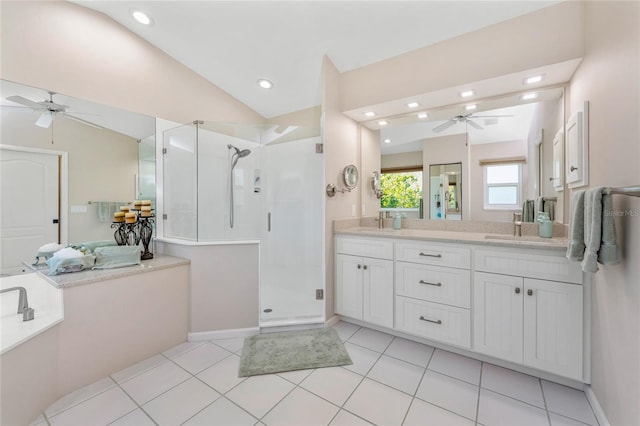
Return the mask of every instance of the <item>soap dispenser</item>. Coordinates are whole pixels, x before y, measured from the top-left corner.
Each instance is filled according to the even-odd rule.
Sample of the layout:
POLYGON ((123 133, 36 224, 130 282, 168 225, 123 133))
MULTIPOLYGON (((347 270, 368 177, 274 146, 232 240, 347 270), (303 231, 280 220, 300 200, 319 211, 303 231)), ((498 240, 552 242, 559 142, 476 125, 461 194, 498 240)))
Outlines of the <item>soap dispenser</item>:
POLYGON ((539 224, 539 236, 545 238, 551 238, 553 231, 553 222, 551 221, 547 212, 540 212, 537 220, 539 224))
POLYGON ((393 219, 393 229, 398 230, 400 230, 402 225, 401 218, 402 220, 402 218, 399 212, 396 212, 393 219))

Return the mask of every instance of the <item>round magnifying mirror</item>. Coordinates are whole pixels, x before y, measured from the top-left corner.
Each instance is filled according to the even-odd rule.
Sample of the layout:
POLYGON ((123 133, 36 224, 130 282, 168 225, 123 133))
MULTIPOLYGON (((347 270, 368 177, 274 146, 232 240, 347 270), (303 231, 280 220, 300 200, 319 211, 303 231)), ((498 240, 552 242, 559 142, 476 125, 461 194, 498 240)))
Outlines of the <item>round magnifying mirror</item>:
POLYGON ((358 181, 359 175, 357 167, 352 164, 345 167, 343 177, 345 186, 350 190, 356 187, 358 181))

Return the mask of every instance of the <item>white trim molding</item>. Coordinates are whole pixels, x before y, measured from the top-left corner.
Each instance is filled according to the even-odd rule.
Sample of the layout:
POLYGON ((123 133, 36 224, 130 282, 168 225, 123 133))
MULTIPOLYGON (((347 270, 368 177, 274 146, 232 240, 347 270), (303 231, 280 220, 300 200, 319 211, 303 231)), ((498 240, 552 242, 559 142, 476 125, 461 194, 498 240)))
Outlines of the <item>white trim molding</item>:
POLYGON ((245 337, 254 335, 259 334, 260 330, 258 327, 249 327, 251 328, 234 329, 218 330, 214 331, 198 332, 189 332, 187 339, 190 342, 204 341, 218 339, 234 338, 241 337, 245 337))
POLYGON ((610 426, 610 424, 595 394, 595 393, 590 385, 584 385, 584 392, 589 403, 600 426, 610 426))

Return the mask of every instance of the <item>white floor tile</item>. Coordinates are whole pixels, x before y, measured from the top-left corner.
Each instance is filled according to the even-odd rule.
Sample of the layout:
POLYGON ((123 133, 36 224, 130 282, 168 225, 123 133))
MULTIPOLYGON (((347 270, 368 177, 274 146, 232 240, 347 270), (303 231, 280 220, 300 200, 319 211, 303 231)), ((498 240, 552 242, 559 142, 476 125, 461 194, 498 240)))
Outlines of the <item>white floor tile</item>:
POLYGON ((302 425, 309 426, 316 425, 321 426, 328 425, 340 408, 300 388, 296 388, 280 402, 262 420, 266 425, 281 426, 298 426, 302 425))
POLYGON ((330 367, 328 368, 320 368, 316 370, 303 381, 300 386, 339 406, 343 404, 362 380, 362 376, 355 373, 339 367, 330 367))
POLYGON ((423 401, 419 399, 414 399, 412 403, 403 425, 406 426, 472 426, 476 423, 464 417, 463 417, 429 403, 423 401))
POLYGON ((195 342, 184 342, 178 345, 163 352, 162 354, 167 357, 171 359, 175 358, 175 357, 194 349, 206 343, 205 341, 199 341, 195 342))
POLYGON ((344 408, 361 417, 377 425, 398 425, 402 422, 411 402, 411 397, 399 391, 365 378, 345 404, 344 408))
POLYGON ((117 382, 121 383, 134 377, 156 366, 169 361, 166 357, 160 354, 158 354, 152 357, 151 357, 117 372, 118 373, 111 374, 111 378, 117 382))
POLYGON ((155 426, 155 423, 140 409, 138 409, 120 418, 114 422, 109 425, 111 426, 155 426))
POLYGON ((232 338, 220 339, 212 340, 211 342, 223 348, 230 352, 237 352, 243 348, 245 337, 238 337, 236 338, 232 338))
POLYGON ((543 380, 542 381, 542 386, 548 410, 579 421, 592 425, 598 425, 597 421, 590 405, 583 391, 578 390, 543 380))
POLYGON ((154 421, 161 425, 178 425, 193 416, 218 398, 221 395, 197 379, 191 378, 157 397, 144 405, 143 408, 154 421))
POLYGON ((349 412, 344 410, 340 410, 329 425, 334 426, 363 426, 372 425, 372 424, 361 418, 349 412))
POLYGON ((521 426, 525 426, 529 425, 533 426, 548 425, 548 420, 546 411, 541 409, 514 399, 483 389, 480 392, 478 415, 478 422, 484 425, 491 426, 512 426, 516 425, 521 426))
POLYGON ((414 395, 424 373, 425 369, 421 367, 393 358, 383 355, 376 363, 367 375, 367 377, 409 394, 414 395))
POLYGON ((118 387, 114 387, 106 391, 73 407, 54 416, 49 419, 52 426, 62 425, 67 426, 106 425, 121 417, 137 408, 134 402, 118 387))
POLYGON ((532 376, 490 364, 484 362, 482 373, 482 380, 481 387, 522 401, 539 407, 545 409, 545 406, 539 379, 532 376))
POLYGON ((253 426, 257 421, 257 419, 225 398, 221 397, 196 415, 183 424, 193 426, 253 426))
POLYGON ((183 354, 173 358, 173 361, 191 373, 196 374, 211 366, 227 357, 231 355, 231 353, 213 344, 207 343, 183 354))
POLYGON ((397 337, 396 337, 385 351, 385 355, 387 355, 422 367, 426 367, 434 351, 433 347, 419 343, 397 337))
POLYGON ((551 426, 585 426, 585 423, 580 422, 558 414, 550 412, 549 414, 551 426))
POLYGON ((423 379, 416 393, 416 397, 470 419, 475 420, 479 388, 466 382, 461 381, 451 377, 440 374, 436 372, 427 370, 423 379))
POLYGON ((361 375, 365 375, 375 363, 380 356, 380 354, 374 351, 346 342, 344 346, 354 364, 342 366, 345 368, 355 372, 361 375))
POLYGON ((256 417, 261 418, 283 398, 288 393, 293 389, 295 385, 275 375, 263 375, 250 377, 226 394, 226 397, 240 406, 256 417))
POLYGON ((350 323, 344 321, 340 321, 333 326, 334 330, 338 333, 338 335, 343 342, 347 341, 354 333, 360 329, 360 326, 350 323))
POLYGON ((285 372, 277 373, 277 375, 295 384, 298 384, 312 373, 315 369, 306 369, 304 370, 297 370, 285 372))
POLYGON ((201 372, 196 376, 200 379, 219 392, 224 394, 246 379, 238 377, 238 374, 240 358, 236 355, 231 355, 201 372))
POLYGON ((45 410, 45 414, 50 418, 55 415, 95 396, 117 385, 111 378, 107 377, 93 383, 68 394, 59 399, 45 410))
POLYGON ((367 348, 380 353, 384 352, 387 347, 391 342, 394 336, 374 330, 366 328, 361 328, 349 338, 348 342, 367 348))
POLYGON ((428 369, 462 380, 475 385, 479 385, 481 366, 481 362, 467 357, 438 349, 436 349, 428 366, 428 369))
POLYGON ((167 362, 162 364, 135 377, 121 384, 122 388, 140 405, 145 403, 191 377, 186 371, 171 362, 167 362))

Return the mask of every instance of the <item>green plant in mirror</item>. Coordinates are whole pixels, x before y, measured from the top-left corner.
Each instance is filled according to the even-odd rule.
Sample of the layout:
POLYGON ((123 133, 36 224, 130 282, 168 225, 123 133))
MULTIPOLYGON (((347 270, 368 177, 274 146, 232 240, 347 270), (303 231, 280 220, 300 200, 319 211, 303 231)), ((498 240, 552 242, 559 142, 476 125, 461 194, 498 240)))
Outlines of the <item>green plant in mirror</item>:
POLYGON ((422 197, 422 172, 403 172, 401 173, 383 173, 380 177, 380 187, 382 192, 381 203, 381 208, 419 208, 420 200, 422 197))

